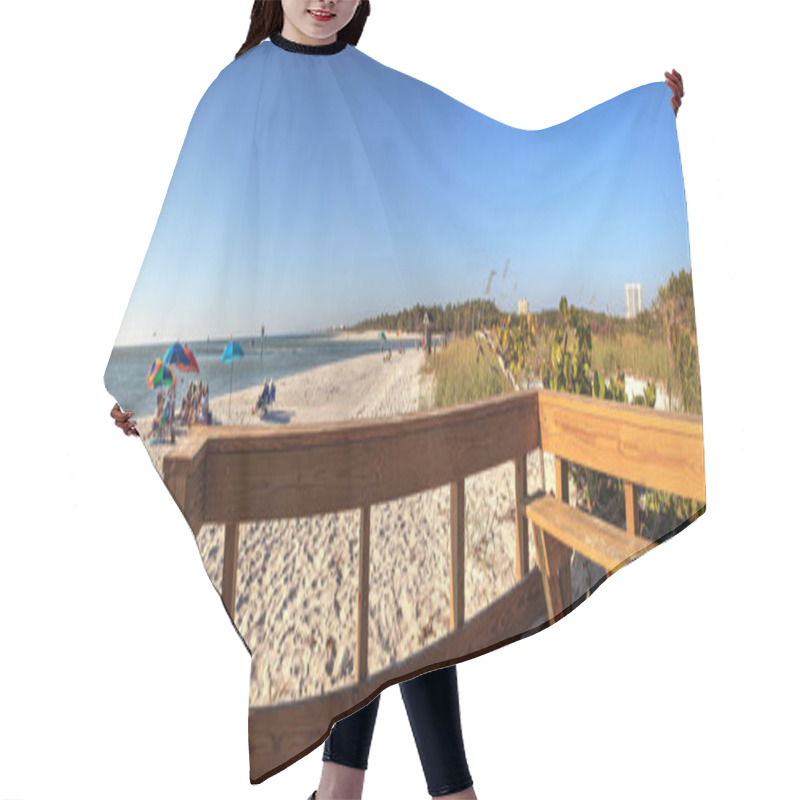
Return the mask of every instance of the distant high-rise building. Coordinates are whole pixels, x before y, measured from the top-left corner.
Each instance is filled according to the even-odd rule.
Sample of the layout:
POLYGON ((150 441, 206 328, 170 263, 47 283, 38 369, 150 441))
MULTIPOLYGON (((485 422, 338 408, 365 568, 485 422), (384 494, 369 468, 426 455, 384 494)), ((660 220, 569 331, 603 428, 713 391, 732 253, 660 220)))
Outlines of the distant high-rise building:
POLYGON ((642 293, 641 283, 625 283, 625 310, 626 318, 630 319, 635 317, 643 310, 642 293))
POLYGON ((528 302, 526 298, 522 298, 518 300, 518 315, 527 315, 529 312, 529 307, 528 302))

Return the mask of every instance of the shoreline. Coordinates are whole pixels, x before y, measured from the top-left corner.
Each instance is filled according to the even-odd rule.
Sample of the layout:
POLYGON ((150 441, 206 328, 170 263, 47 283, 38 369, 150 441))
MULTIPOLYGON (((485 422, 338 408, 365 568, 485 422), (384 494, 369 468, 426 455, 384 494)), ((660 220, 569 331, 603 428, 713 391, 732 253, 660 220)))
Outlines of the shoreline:
MULTIPOLYGON (((401 356, 395 349, 389 361, 383 361, 384 354, 378 351, 348 358, 308 369, 276 380, 276 398, 267 415, 251 413, 264 387, 264 382, 226 394, 210 398, 209 407, 214 425, 274 426, 333 423, 366 417, 385 417, 417 412, 421 398, 431 403, 432 377, 420 374, 420 368, 424 362, 424 352, 413 348, 407 348, 401 356)), ((139 417, 137 427, 149 455, 163 480, 163 458, 186 434, 185 427, 176 428, 176 443, 154 442, 144 438, 150 431, 155 414, 139 417)))
POLYGON ((390 332, 388 329, 373 329, 375 330, 357 331, 336 330, 328 332, 334 340, 341 341, 376 341, 382 331, 385 333, 387 342, 412 339, 423 336, 422 332, 410 331, 402 331, 398 338, 396 329, 390 332))

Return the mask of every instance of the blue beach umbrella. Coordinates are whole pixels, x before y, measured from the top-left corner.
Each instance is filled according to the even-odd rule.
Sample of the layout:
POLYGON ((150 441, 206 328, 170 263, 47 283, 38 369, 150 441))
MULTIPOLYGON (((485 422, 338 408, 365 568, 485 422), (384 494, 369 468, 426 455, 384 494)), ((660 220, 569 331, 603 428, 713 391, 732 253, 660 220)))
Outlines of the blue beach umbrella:
POLYGON ((176 342, 176 343, 170 346, 163 358, 163 363, 188 369, 192 369, 192 364, 182 345, 176 342))
MULTIPOLYGON (((164 365, 170 365, 182 373, 190 372, 199 374, 199 367, 192 351, 178 342, 168 348, 163 358, 164 365)), ((181 383, 183 383, 183 379, 181 375, 181 383)))
POLYGON ((244 354, 241 345, 236 341, 232 340, 226 347, 221 357, 222 363, 231 363, 231 373, 229 397, 229 418, 231 411, 232 378, 233 374, 233 363, 243 358, 244 354))

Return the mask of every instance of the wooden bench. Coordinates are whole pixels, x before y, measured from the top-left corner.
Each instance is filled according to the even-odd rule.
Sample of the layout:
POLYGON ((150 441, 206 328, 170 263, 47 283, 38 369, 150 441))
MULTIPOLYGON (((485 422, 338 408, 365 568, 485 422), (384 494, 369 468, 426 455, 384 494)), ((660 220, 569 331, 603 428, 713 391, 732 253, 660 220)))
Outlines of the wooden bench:
POLYGON ((573 605, 570 565, 572 552, 576 551, 607 569, 607 576, 658 544, 637 535, 640 530, 638 495, 640 490, 646 487, 693 499, 702 504, 699 514, 705 512, 705 483, 702 420, 699 415, 679 414, 549 390, 540 390, 537 394, 542 451, 555 456, 555 496, 543 492, 523 498, 525 518, 531 521, 551 624, 561 618, 573 605), (619 478, 623 481, 626 511, 625 528, 609 524, 569 504, 568 466, 570 462, 619 478))
MULTIPOLYGON (((586 512, 573 507, 549 494, 542 494, 526 504, 525 509, 526 515, 533 525, 533 534, 539 556, 539 567, 542 574, 546 600, 551 620, 560 617, 554 613, 555 608, 564 609, 572 604, 571 589, 571 580, 558 579, 558 568, 548 563, 547 552, 554 553, 554 541, 545 544, 545 535, 564 545, 571 551, 577 551, 590 560, 604 567, 609 575, 657 544, 640 536, 628 534, 626 530, 606 522, 586 512)), ((560 570, 565 572, 569 562, 562 558, 558 558, 560 570)))

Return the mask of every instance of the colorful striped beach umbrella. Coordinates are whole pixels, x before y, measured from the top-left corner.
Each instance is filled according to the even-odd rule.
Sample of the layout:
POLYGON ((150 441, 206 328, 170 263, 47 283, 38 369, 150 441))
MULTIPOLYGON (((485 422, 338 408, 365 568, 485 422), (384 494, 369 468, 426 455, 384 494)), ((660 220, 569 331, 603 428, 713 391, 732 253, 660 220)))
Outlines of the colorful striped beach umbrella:
POLYGON ((156 358, 149 370, 147 376, 147 382, 148 386, 151 390, 159 386, 167 386, 175 384, 175 374, 169 366, 164 364, 162 358, 156 358))

